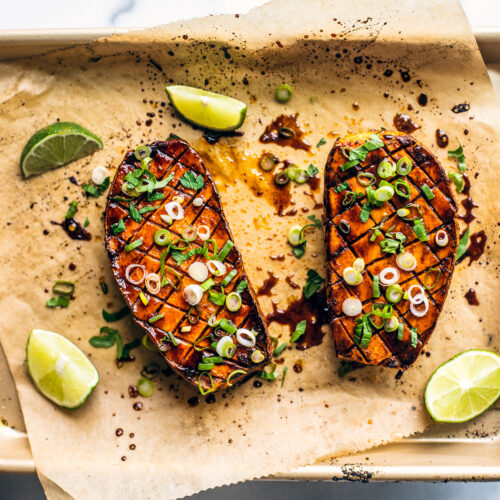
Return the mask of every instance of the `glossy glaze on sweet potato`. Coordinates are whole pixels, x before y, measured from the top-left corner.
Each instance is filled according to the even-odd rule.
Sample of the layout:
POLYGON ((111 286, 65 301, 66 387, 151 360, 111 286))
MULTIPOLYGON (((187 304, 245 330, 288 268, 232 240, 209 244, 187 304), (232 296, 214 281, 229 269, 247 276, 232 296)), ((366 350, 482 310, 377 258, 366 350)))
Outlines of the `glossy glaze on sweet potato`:
MULTIPOLYGON (((361 133, 337 139, 326 163, 324 197, 327 217, 326 240, 327 264, 327 296, 331 326, 338 356, 345 360, 404 369, 413 363, 433 332, 447 294, 454 267, 457 244, 456 204, 451 192, 449 179, 436 157, 413 137, 398 132, 382 131, 377 133, 384 146, 371 151, 361 163, 344 171, 339 168, 348 161, 349 151, 363 145, 375 132, 361 133), (373 278, 387 267, 394 267, 400 271, 399 283, 405 292, 413 284, 422 285, 429 300, 429 312, 423 317, 416 317, 411 313, 408 300, 402 300, 393 307, 393 315, 404 324, 403 339, 397 340, 397 333, 375 328, 368 346, 361 347, 354 334, 356 317, 346 316, 341 307, 347 297, 357 297, 361 300, 364 314, 370 313, 373 303, 387 304, 382 285, 380 298, 373 298, 373 278), (381 179, 377 174, 377 166, 384 158, 395 162, 402 157, 410 158, 413 168, 406 178, 410 188, 410 197, 406 199, 396 194, 379 208, 372 209, 366 223, 359 219, 363 204, 367 201, 366 190, 356 179, 360 171, 375 174, 378 186, 381 179), (383 231, 397 231, 405 234, 404 250, 416 256, 417 266, 414 271, 402 271, 396 264, 396 255, 384 253, 379 243, 383 236, 370 240, 373 234, 372 229, 384 220, 383 231), (411 224, 398 216, 396 211, 409 203, 419 205, 429 241, 419 241, 411 224), (356 286, 348 285, 343 278, 343 270, 359 257, 365 260, 362 283, 356 286), (445 230, 449 238, 448 246, 441 248, 435 244, 435 235, 440 230, 445 230), (342 203, 348 190, 362 194, 351 207, 342 203), (428 275, 428 285, 433 285, 431 278, 440 274, 438 282, 430 289, 426 289, 426 273, 431 268, 440 270, 428 275), (340 221, 347 221, 351 231, 345 235, 339 228, 340 221), (431 189, 434 198, 429 201, 422 190, 424 183, 431 189), (417 329, 416 346, 411 344, 411 328, 417 329), (348 189, 337 193, 336 188, 343 182, 348 182, 348 189)), ((401 176, 386 179, 392 182, 401 176)))
MULTIPOLYGON (((152 160, 149 164, 149 170, 159 182, 174 174, 166 187, 156 190, 164 195, 160 200, 148 201, 146 192, 131 200, 137 211, 145 207, 155 207, 152 211, 143 214, 140 222, 134 221, 130 213, 130 200, 122 191, 125 176, 140 167, 140 163, 130 151, 118 169, 109 193, 105 216, 106 247, 114 275, 125 300, 132 312, 134 319, 144 330, 170 366, 185 379, 205 391, 227 386, 228 378, 232 372, 239 370, 230 380, 230 385, 263 368, 271 357, 271 345, 252 286, 248 281, 238 249, 235 245, 224 260, 227 271, 224 276, 211 275, 216 284, 214 288, 220 292, 220 284, 230 271, 234 269, 238 272, 223 292, 228 294, 244 281, 248 282, 248 288, 241 292, 243 303, 238 312, 231 312, 223 305, 216 305, 204 294, 199 306, 199 319, 193 324, 188 316, 190 308, 183 295, 184 288, 190 284, 199 284, 188 275, 188 267, 195 261, 208 262, 204 255, 195 255, 178 265, 170 252, 165 262, 164 276, 175 285, 177 272, 182 276, 182 284, 176 289, 170 285, 162 286, 157 294, 150 293, 143 283, 137 287, 126 279, 126 269, 131 264, 142 264, 147 272, 161 275, 160 257, 165 248, 154 243, 154 234, 160 229, 168 229, 173 238, 180 238, 187 227, 198 228, 206 225, 219 251, 228 240, 233 240, 216 188, 201 158, 188 144, 180 140, 170 140, 149 145, 152 160), (237 328, 243 327, 256 333, 256 347, 243 347, 234 339, 237 349, 232 359, 225 358, 208 371, 201 372, 197 365, 207 356, 217 356, 210 338, 203 338, 215 330, 207 324, 210 318, 231 320, 237 328), (168 226, 160 215, 166 215, 165 204, 182 198, 184 217, 168 226), (197 191, 184 187, 180 180, 187 171, 203 176, 203 187, 197 191), (251 353, 258 349, 263 355, 263 360, 257 364, 251 361, 251 353), (142 245, 130 251, 125 250, 126 245, 142 238, 142 245), (126 230, 115 234, 112 227, 122 219, 126 230), (195 198, 202 199, 201 207, 192 203, 195 198), (141 291, 148 301, 146 306, 140 298, 141 291), (152 323, 150 319, 159 315, 164 316, 152 323), (175 340, 170 340, 169 331, 175 340)), ((188 249, 203 247, 204 243, 198 236, 188 249)), ((193 308, 191 318, 198 315, 198 310, 193 308)), ((210 254, 215 249, 211 241, 210 254)))

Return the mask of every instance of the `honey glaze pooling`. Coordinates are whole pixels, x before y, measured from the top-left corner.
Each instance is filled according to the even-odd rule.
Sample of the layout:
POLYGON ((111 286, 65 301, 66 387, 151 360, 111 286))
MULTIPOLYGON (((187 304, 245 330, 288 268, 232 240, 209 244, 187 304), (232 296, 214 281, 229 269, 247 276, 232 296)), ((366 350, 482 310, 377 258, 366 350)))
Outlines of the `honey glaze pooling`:
POLYGON ((287 215, 284 211, 294 204, 291 196, 290 183, 284 186, 275 185, 271 172, 262 172, 259 167, 259 157, 252 153, 243 152, 230 144, 220 143, 208 145, 205 140, 196 144, 196 148, 202 157, 206 166, 214 178, 219 189, 223 192, 229 183, 240 182, 245 183, 255 196, 263 199, 276 209, 276 214, 282 216, 287 215))

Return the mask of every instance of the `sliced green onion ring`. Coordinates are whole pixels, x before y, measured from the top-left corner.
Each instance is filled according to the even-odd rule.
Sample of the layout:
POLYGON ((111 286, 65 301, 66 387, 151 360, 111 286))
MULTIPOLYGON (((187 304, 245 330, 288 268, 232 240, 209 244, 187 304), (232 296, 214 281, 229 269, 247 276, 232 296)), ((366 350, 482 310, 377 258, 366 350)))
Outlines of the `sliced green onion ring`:
POLYGON ((142 146, 137 147, 134 153, 136 159, 138 160, 142 160, 145 158, 149 157, 151 153, 151 149, 147 146, 146 145, 142 145, 142 146))
POLYGON ((258 364, 265 360, 265 356, 260 350, 256 350, 252 352, 251 356, 251 360, 254 364, 258 364))
POLYGON ((292 180, 298 184, 303 184, 308 181, 310 177, 309 173, 305 169, 299 168, 295 174, 295 178, 292 180))
POLYGON ((73 282, 64 280, 57 280, 53 286, 52 289, 53 293, 60 295, 69 297, 74 293, 75 289, 75 285, 73 282))
POLYGON ((226 336, 221 337, 217 343, 216 350, 219 355, 226 358, 232 358, 236 352, 236 346, 233 341, 231 337, 226 335, 226 336))
POLYGON ((261 157, 259 161, 259 166, 262 170, 266 172, 270 171, 276 166, 277 162, 277 158, 273 155, 269 153, 264 153, 261 157))
POLYGON ((399 322, 395 316, 391 316, 393 317, 386 319, 384 325, 384 329, 388 332, 392 332, 398 330, 399 324, 399 322))
POLYGON ((293 138, 295 135, 295 131, 289 127, 283 126, 279 128, 278 133, 280 137, 288 139, 289 138, 293 138))
POLYGON ((192 242, 196 240, 198 235, 196 231, 192 226, 188 226, 182 231, 181 235, 184 240, 190 242, 192 242))
POLYGON ((404 176, 408 175, 411 171, 412 169, 412 163, 409 157, 403 157, 398 160, 396 164, 396 168, 397 174, 404 176))
POLYGON ((352 297, 345 299, 342 305, 342 311, 348 316, 355 316, 359 315, 362 311, 362 304, 361 302, 358 298, 352 297))
POLYGON ((341 151, 343 155, 346 159, 350 159, 350 155, 351 149, 349 147, 345 146, 346 147, 342 147, 341 151))
POLYGON ((289 243, 294 247, 301 245, 304 241, 301 234, 302 230, 302 227, 298 225, 294 225, 289 229, 287 237, 289 243))
POLYGON ((290 179, 287 172, 286 171, 282 171, 275 174, 274 179, 275 184, 279 186, 283 186, 289 183, 290 179))
POLYGON ((236 312, 237 311, 241 308, 242 304, 242 300, 240 294, 236 292, 232 292, 227 295, 225 303, 227 309, 232 312, 236 312))
POLYGON ((386 293, 385 293, 387 301, 392 304, 395 304, 401 301, 404 292, 399 284, 395 284, 390 286, 386 289, 386 293))
POLYGON ((408 252, 404 252, 397 255, 396 259, 396 263, 399 268, 407 272, 412 271, 417 267, 417 263, 416 259, 414 255, 408 252))
POLYGON ((146 334, 144 335, 143 336, 141 342, 144 347, 148 350, 152 351, 156 351, 156 347, 152 342, 148 335, 146 334))
POLYGON ((376 180, 376 178, 374 174, 367 172, 362 172, 357 175, 357 180, 359 184, 366 187, 375 184, 376 180))
POLYGON ((130 197, 136 197, 140 195, 140 194, 137 190, 137 188, 131 185, 127 182, 124 182, 121 189, 123 193, 130 197))
POLYGON ((440 280, 442 272, 440 268, 438 268, 430 267, 426 272, 424 279, 424 285, 426 289, 431 290, 437 285, 440 280), (431 285, 428 282, 432 272, 435 276, 434 280, 431 285))
POLYGON ((379 202, 385 202, 391 199, 393 196, 395 192, 394 188, 391 186, 384 185, 376 189, 374 193, 375 200, 379 202))
POLYGON ((373 313, 369 313, 368 317, 369 321, 376 329, 380 329, 384 326, 385 320, 382 316, 377 315, 372 312, 373 313))
POLYGON ((346 267, 343 271, 343 277, 345 282, 350 285, 354 286, 358 285, 362 282, 363 278, 361 273, 354 268, 352 267, 346 267))
POLYGON ((344 234, 349 234, 351 230, 350 224, 345 220, 341 219, 337 226, 340 231, 344 234))
POLYGON ((398 179, 393 183, 394 189, 397 195, 403 198, 407 198, 407 199, 411 197, 411 189, 408 183, 403 179, 398 179))
POLYGON ((214 391, 215 389, 215 384, 212 376, 211 373, 207 372, 203 372, 199 374, 198 379, 198 387, 201 394, 201 395, 205 395, 214 391), (206 390, 204 390, 202 382, 202 376, 207 375, 210 381, 211 386, 206 390))
POLYGON ((289 101, 292 95, 292 89, 290 85, 283 83, 278 86, 275 91, 275 97, 277 101, 281 103, 285 103, 289 101))
POLYGON ((227 378, 226 383, 227 386, 229 387, 233 385, 231 382, 232 379, 236 376, 240 374, 245 375, 247 372, 241 369, 237 369, 237 370, 232 371, 227 378))
POLYGON ((154 236, 154 240, 157 245, 161 246, 165 246, 170 243, 171 236, 170 232, 168 230, 164 229, 160 229, 155 232, 154 236))
POLYGON ((365 262, 363 258, 356 258, 353 263, 352 267, 358 271, 360 272, 364 270, 365 266, 365 262))
POLYGON ((382 160, 379 164, 377 168, 377 174, 383 179, 385 179, 394 176, 396 171, 396 167, 391 161, 387 160, 382 160))
POLYGON ((149 379, 142 377, 138 379, 137 385, 137 389, 139 393, 142 397, 151 397, 154 391, 154 387, 152 383, 149 379))
POLYGON ((373 278, 373 289, 372 294, 374 298, 379 298, 380 296, 380 291, 379 276, 377 275, 376 274, 373 278))
POLYGON ((423 217, 421 209, 419 205, 415 203, 411 203, 406 205, 403 207, 397 210, 397 215, 406 221, 413 221, 419 219, 423 217))
POLYGON ((449 239, 447 232, 442 229, 438 231, 437 232, 435 236, 435 243, 440 247, 445 247, 448 245, 449 239))

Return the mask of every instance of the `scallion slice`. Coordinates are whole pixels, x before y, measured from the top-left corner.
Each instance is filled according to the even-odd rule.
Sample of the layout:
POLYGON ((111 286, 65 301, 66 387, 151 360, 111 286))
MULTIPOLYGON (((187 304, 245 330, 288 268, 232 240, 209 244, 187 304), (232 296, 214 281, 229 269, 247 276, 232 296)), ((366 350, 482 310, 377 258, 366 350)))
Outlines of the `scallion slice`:
POLYGON ((380 291, 379 276, 377 275, 376 274, 373 278, 373 292, 372 294, 374 298, 379 298, 380 296, 380 291))
POLYGON ((397 332, 397 340, 399 341, 403 340, 404 332, 404 326, 403 322, 399 321, 397 332))
POLYGON ((437 268, 432 267, 428 268, 425 274, 424 281, 424 285, 426 289, 431 290, 436 287, 440 280, 442 272, 440 268, 437 268), (434 274, 434 279, 432 283, 429 283, 429 281, 431 274, 434 274))
POLYGON ((386 319, 384 325, 384 329, 388 332, 392 332, 397 330, 399 326, 399 323, 396 317, 392 316, 391 318, 386 319))
POLYGON ((237 369, 237 370, 232 371, 229 375, 226 380, 226 385, 229 387, 233 385, 231 382, 232 379, 239 374, 244 375, 247 373, 246 371, 241 369, 237 369))
POLYGON ((210 278, 208 279, 200 285, 203 292, 205 292, 215 285, 214 279, 210 278))
POLYGON ((161 246, 165 246, 170 243, 171 238, 171 234, 168 230, 164 229, 160 229, 155 232, 154 236, 154 240, 157 245, 161 246))
POLYGON ((385 202, 391 199, 394 195, 395 191, 394 187, 388 185, 384 185, 375 190, 374 195, 376 201, 381 202, 385 202))
POLYGON ((403 291, 400 285, 398 284, 394 284, 387 287, 385 295, 388 302, 392 304, 396 304, 401 301, 401 300, 403 296, 403 291))
POLYGON ((412 163, 410 158, 406 157, 402 157, 397 161, 396 166, 396 171, 398 175, 405 176, 409 174, 411 172, 412 168, 412 163))
POLYGON ((421 188, 425 196, 429 201, 435 198, 435 196, 434 194, 427 184, 424 183, 421 188))
POLYGON ((221 284, 224 287, 226 287, 232 280, 236 275, 238 270, 234 269, 230 271, 222 281, 221 284))
POLYGON ((121 219, 116 223, 112 224, 111 228, 114 235, 119 234, 124 231, 126 230, 123 219, 121 219))
POLYGON ((160 313, 162 314, 158 314, 151 317, 148 321, 151 324, 163 318, 164 317, 164 313, 160 313))
POLYGON ((415 233, 417 237, 420 241, 425 242, 429 240, 429 238, 424 225, 423 220, 424 219, 416 219, 415 221, 414 219, 414 224, 413 228, 415 233))
POLYGON ((216 292, 212 290, 209 290, 209 300, 217 305, 224 305, 226 299, 226 295, 221 293, 216 292))
POLYGON ((57 280, 53 286, 52 289, 53 293, 60 295, 69 297, 74 293, 75 289, 75 285, 73 282, 64 280, 57 280))
POLYGON ((298 225, 293 225, 289 230, 287 236, 288 241, 291 245, 295 247, 301 245, 304 241, 301 236, 302 228, 302 227, 298 225))
POLYGON ((144 145, 137 147, 134 153, 136 159, 140 161, 141 160, 150 156, 151 152, 151 150, 148 146, 144 145))
POLYGON ((200 392, 200 394, 204 396, 205 395, 214 391, 215 389, 215 384, 212 375, 208 372, 204 371, 199 374, 198 379, 198 388, 200 392), (211 385, 210 385, 209 389, 205 390, 202 383, 202 378, 205 374, 209 379, 211 385))
POLYGON ((397 195, 403 198, 409 199, 411 196, 411 188, 407 181, 403 179, 398 179, 393 183, 394 189, 397 195))
POLYGON ((240 294, 236 292, 232 292, 227 295, 225 303, 227 309, 232 312, 236 312, 237 311, 241 308, 242 304, 242 300, 240 294))
POLYGON ((366 187, 375 184, 376 180, 376 178, 374 174, 367 172, 360 172, 357 176, 357 180, 359 184, 366 187))
POLYGON ((410 331, 411 331, 410 338, 410 343, 412 347, 416 348, 418 343, 418 334, 417 329, 412 327, 410 331))
POLYGON ((382 160, 379 164, 377 168, 377 174, 383 179, 385 179, 394 176, 396 172, 396 167, 391 161, 387 160, 382 160))
POLYGON ((220 261, 224 261, 224 260, 231 251, 234 246, 234 244, 231 240, 227 240, 226 242, 217 256, 216 259, 220 261))
POLYGON ((261 157, 259 161, 259 166, 262 170, 266 172, 270 171, 276 166, 277 162, 277 158, 273 155, 269 153, 264 153, 261 157))
POLYGON ((281 103, 285 103, 289 101, 292 95, 292 89, 290 85, 283 83, 278 86, 275 91, 275 97, 277 101, 281 103))
POLYGON ((369 202, 365 202, 362 207, 362 209, 360 215, 360 219, 364 224, 368 221, 370 213, 373 207, 373 205, 369 202))
POLYGON ((125 246, 125 251, 128 252, 129 252, 139 247, 143 244, 143 241, 141 237, 133 242, 125 246))

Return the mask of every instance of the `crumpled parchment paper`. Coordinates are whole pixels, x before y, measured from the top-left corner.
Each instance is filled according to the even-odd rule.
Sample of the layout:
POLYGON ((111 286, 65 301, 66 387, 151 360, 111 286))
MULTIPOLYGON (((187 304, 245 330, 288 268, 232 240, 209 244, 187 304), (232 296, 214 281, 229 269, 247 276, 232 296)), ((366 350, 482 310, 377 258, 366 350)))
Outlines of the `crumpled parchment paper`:
MULTIPOLYGON (((432 370, 454 354, 469 348, 499 349, 496 301, 498 294, 498 177, 495 159, 498 146, 498 106, 471 30, 457 1, 418 0, 403 2, 360 0, 356 2, 276 0, 243 16, 217 16, 140 31, 78 47, 0 64, 0 149, 2 156, 0 262, 4 285, 0 293, 1 339, 18 390, 36 466, 49 498, 176 498, 209 488, 285 471, 321 458, 365 449, 424 430, 431 423, 423 405, 423 389, 432 370), (485 255, 470 266, 462 261, 453 278, 450 295, 424 355, 398 381, 393 370, 371 366, 339 379, 333 344, 328 333, 321 345, 305 351, 287 349, 282 357, 289 371, 282 388, 280 380, 255 387, 251 381, 192 407, 186 402, 198 392, 177 377, 163 374, 154 381, 155 392, 152 398, 129 398, 128 387, 136 383, 142 366, 156 357, 143 349, 134 350, 136 361, 117 368, 113 350, 94 350, 87 341, 104 325, 100 310, 117 310, 123 305, 111 275, 104 249, 102 217, 106 198, 85 198, 81 188, 68 180, 87 183, 95 166, 116 167, 127 150, 174 133, 190 141, 204 155, 219 187, 224 208, 254 287, 259 288, 270 270, 281 278, 269 297, 260 297, 265 313, 272 311, 272 299, 282 308, 301 292, 284 282, 289 273, 301 288, 311 267, 324 275, 322 231, 309 234, 306 256, 298 262, 286 244, 286 231, 293 223, 305 223, 307 214, 321 216, 321 193, 302 186, 291 187, 297 215, 278 217, 270 195, 257 196, 270 182, 256 171, 256 159, 264 149, 303 166, 313 162, 321 171, 335 136, 368 128, 391 127, 396 112, 408 112, 421 127, 414 134, 438 153, 447 170, 457 168, 435 144, 435 131, 439 126, 449 134, 451 150, 459 141, 464 145, 474 201, 480 204, 471 230, 485 229, 488 239, 485 255), (24 363, 24 344, 31 328, 54 330, 70 338, 88 354, 100 372, 101 382, 86 404, 76 411, 61 410, 42 397, 29 380, 24 363), (250 105, 241 138, 223 138, 217 146, 209 146, 198 131, 182 122, 167 103, 163 87, 171 82, 204 87, 242 99, 250 105), (21 179, 18 162, 24 144, 36 130, 57 120, 76 121, 102 137, 104 149, 87 158, 29 180, 21 179), (282 113, 297 113, 312 147, 310 153, 257 142, 266 124, 282 113), (90 219, 91 242, 72 241, 52 221, 61 222, 71 200, 79 200, 78 220, 90 219), (76 281, 75 297, 67 309, 55 310, 44 307, 55 279, 76 281), (274 101, 274 88, 283 81, 293 86, 294 95, 285 106, 274 101), (469 307, 463 296, 470 286, 476 288, 481 305, 469 307), (451 107, 464 102, 471 105, 468 112, 454 114, 451 107), (427 106, 420 106, 416 100, 422 92, 429 96, 427 106), (109 295, 102 294, 100 280, 109 284, 109 295), (321 136, 329 140, 323 147, 315 147, 321 136), (142 412, 131 408, 141 399, 142 412), (404 82, 400 71, 408 73, 411 80, 404 82), (299 360, 302 372, 292 370, 299 360), (285 260, 270 259, 283 253, 285 260)), ((143 334, 127 318, 115 324, 126 341, 143 334)), ((270 332, 287 341, 288 329, 271 324, 270 332)))

